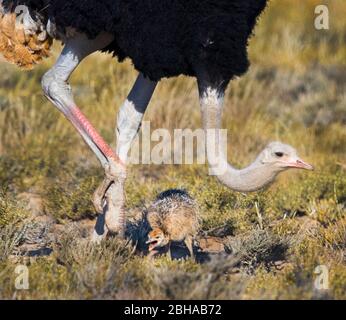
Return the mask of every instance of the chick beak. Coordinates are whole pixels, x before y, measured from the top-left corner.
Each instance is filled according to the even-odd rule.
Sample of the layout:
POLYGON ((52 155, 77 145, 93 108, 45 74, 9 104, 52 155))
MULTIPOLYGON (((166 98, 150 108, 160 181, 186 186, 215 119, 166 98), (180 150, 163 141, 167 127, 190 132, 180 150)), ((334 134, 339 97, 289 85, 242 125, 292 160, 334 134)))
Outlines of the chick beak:
POLYGON ((146 244, 149 244, 149 251, 151 251, 155 248, 158 243, 158 241, 154 239, 151 239, 147 241, 146 244))
POLYGON ((295 158, 297 159, 291 159, 293 160, 289 162, 289 167, 294 168, 309 170, 314 170, 314 167, 306 162, 299 158, 295 158))

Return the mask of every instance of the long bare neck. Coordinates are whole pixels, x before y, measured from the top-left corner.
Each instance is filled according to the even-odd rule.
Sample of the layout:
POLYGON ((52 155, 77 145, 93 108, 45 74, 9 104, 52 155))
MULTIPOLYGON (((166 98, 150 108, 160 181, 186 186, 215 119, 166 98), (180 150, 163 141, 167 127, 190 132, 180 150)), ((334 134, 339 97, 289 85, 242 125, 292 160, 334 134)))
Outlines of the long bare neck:
POLYGON ((257 165, 256 161, 249 166, 243 169, 236 169, 229 164, 228 163, 227 168, 223 174, 217 176, 220 181, 227 186, 233 190, 241 192, 248 192, 255 191, 259 190, 268 185, 274 181, 278 173, 273 171, 269 166, 257 165))
POLYGON ((233 190, 243 192, 249 192, 259 190, 272 182, 280 171, 275 170, 268 164, 263 164, 258 157, 251 165, 243 169, 237 169, 228 163, 226 153, 227 149, 227 145, 226 141, 227 133, 220 130, 223 104, 223 95, 214 89, 209 88, 202 90, 200 99, 202 112, 203 124, 206 134, 206 147, 208 160, 210 168, 210 174, 215 176, 224 184, 233 190))

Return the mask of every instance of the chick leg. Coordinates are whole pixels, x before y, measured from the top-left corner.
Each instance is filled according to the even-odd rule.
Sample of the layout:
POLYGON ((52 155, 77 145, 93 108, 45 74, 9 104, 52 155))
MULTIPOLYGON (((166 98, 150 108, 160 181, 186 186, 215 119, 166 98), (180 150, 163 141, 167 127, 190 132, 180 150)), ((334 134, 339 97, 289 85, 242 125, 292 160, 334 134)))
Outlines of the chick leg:
POLYGON ((184 241, 190 253, 191 258, 195 260, 195 258, 193 248, 193 238, 192 236, 188 236, 185 240, 186 241, 184 241))
POLYGON ((171 246, 171 242, 169 242, 168 245, 168 252, 167 253, 170 259, 173 260, 173 258, 171 246))

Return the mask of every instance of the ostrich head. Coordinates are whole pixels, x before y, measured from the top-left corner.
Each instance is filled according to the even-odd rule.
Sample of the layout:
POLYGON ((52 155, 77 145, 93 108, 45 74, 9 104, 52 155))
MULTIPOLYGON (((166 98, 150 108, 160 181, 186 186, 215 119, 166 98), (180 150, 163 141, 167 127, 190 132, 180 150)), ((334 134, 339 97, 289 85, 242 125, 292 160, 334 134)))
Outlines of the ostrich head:
POLYGON ((271 170, 278 173, 291 168, 300 169, 313 170, 312 166, 301 159, 298 155, 296 150, 292 146, 278 142, 273 142, 268 144, 266 148, 261 152, 256 161, 259 166, 267 167, 271 170))
POLYGON ((258 156, 254 162, 244 169, 239 170, 226 163, 227 169, 221 175, 215 174, 219 180, 233 190, 243 192, 250 192, 257 191, 271 184, 280 173, 289 169, 298 169, 313 170, 312 166, 301 159, 294 148, 289 145, 278 142, 272 142, 266 146, 262 152, 258 156))
POLYGON ((18 65, 20 68, 29 70, 39 63, 45 58, 49 56, 49 52, 52 44, 52 39, 48 34, 42 19, 38 14, 29 11, 29 8, 25 6, 19 6, 15 8, 4 8, 1 0, 0 1, 0 54, 9 62, 18 65))
POLYGON ((153 251, 154 249, 166 246, 169 242, 169 240, 166 236, 163 231, 157 228, 156 228, 150 232, 148 236, 148 241, 145 243, 149 244, 149 251, 153 251))

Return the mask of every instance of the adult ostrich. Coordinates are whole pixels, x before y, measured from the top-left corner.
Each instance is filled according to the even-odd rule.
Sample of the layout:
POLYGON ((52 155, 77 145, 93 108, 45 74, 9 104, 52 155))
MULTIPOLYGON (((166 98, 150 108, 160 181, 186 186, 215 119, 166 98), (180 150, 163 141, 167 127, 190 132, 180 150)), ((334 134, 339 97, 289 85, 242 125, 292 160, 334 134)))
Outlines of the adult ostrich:
MULTIPOLYGON (((31 68, 48 54, 52 39, 61 40, 65 45, 55 65, 43 76, 42 83, 44 94, 71 122, 100 161, 106 172, 106 178, 95 194, 93 203, 99 212, 105 211, 105 227, 100 217, 96 233, 103 237, 108 229, 123 234, 125 221, 124 206, 124 189, 127 155, 132 142, 138 131, 145 111, 159 79, 183 75, 197 77, 204 130, 220 130, 224 94, 230 80, 245 73, 250 65, 247 56, 247 44, 258 17, 266 6, 267 0, 54 0, 2 0, 1 4, 0 49, 6 59, 24 68, 31 68), (75 104, 68 81, 74 70, 85 57, 98 50, 110 52, 120 60, 129 57, 140 73, 128 98, 121 107, 117 121, 117 145, 115 153, 101 137, 75 104)), ((232 189, 244 192, 258 190, 274 180, 277 174, 288 168, 298 168, 311 169, 312 167, 300 159, 292 147, 279 143, 269 144, 251 165, 244 169, 238 170, 229 165, 225 156, 216 157, 212 151, 221 144, 217 134, 213 138, 207 133, 206 146, 208 159, 213 171, 223 163, 226 167, 223 173, 217 175, 221 182, 232 189)))

